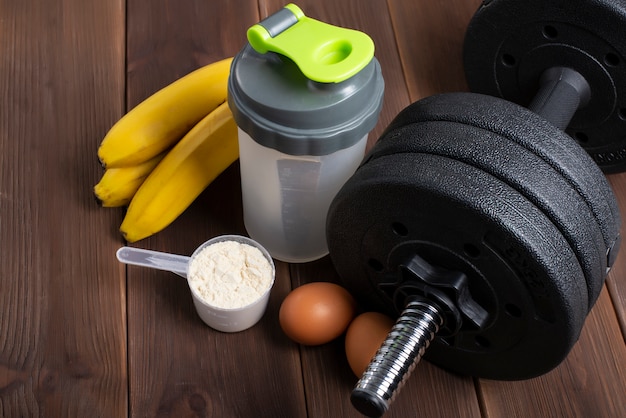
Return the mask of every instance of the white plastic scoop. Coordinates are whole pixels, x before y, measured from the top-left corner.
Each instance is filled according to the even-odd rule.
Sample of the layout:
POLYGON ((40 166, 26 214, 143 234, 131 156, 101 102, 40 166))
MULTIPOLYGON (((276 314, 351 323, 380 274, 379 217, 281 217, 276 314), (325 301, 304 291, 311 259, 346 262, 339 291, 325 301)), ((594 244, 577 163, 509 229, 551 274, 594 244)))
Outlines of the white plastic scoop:
POLYGON ((121 247, 116 253, 117 259, 122 263, 150 268, 172 272, 184 278, 187 278, 187 270, 191 257, 150 250, 131 247, 121 247))
MULTIPOLYGON (((192 294, 194 305, 199 316, 209 326, 217 330, 227 332, 235 332, 244 330, 251 327, 259 321, 265 312, 269 299, 270 292, 275 278, 275 267, 272 259, 266 249, 248 237, 236 235, 224 235, 210 239, 198 247, 190 257, 186 256, 131 247, 121 247, 116 253, 117 259, 122 263, 172 272, 187 279, 188 285, 192 294), (191 283, 188 274, 189 265, 200 252, 206 247, 224 241, 232 241, 258 248, 268 262, 271 269, 271 281, 266 291, 252 302, 236 308, 226 308, 215 306, 205 300, 191 283)), ((238 297, 235 292, 234 297, 238 297)))

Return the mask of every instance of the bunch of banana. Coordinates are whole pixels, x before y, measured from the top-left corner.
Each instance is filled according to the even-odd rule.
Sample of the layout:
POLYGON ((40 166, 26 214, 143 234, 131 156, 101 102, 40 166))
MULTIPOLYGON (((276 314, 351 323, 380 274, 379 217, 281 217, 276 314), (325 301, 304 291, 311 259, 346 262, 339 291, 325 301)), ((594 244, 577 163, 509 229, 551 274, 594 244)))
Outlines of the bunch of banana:
POLYGON ((238 158, 237 128, 226 102, 228 77, 232 58, 228 58, 203 67, 183 77, 160 90, 132 109, 113 126, 102 141, 98 150, 98 156, 105 170, 99 182, 94 188, 94 194, 103 207, 128 206, 120 231, 128 242, 134 242, 147 237, 163 229, 176 219, 212 181, 238 158))

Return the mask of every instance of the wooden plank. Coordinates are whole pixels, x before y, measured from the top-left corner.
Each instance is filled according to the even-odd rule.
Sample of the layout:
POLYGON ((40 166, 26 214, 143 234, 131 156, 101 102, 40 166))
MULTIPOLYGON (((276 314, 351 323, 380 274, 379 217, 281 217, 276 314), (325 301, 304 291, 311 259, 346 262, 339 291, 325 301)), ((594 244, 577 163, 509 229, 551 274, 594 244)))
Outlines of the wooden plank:
POLYGON ((406 76, 410 99, 415 100, 438 93, 467 90, 462 63, 462 43, 467 25, 482 0, 448 2, 440 1, 420 1, 388 0, 400 55, 406 76))
MULTIPOLYGON (((122 240, 117 230, 124 211, 97 208, 90 191, 101 172, 95 159, 97 146, 109 127, 126 111, 153 92, 191 70, 237 52, 245 41, 245 29, 284 4, 274 0, 214 2, 195 0, 180 2, 129 0, 107 2, 0 0, 0 255, 0 417, 37 416, 147 416, 300 417, 359 416, 347 400, 356 380, 346 364, 342 338, 320 347, 301 347, 285 338, 278 324, 278 307, 292 286, 315 280, 338 280, 328 258, 301 266, 277 262, 277 282, 265 317, 256 327, 238 334, 225 334, 208 329, 196 315, 185 282, 172 274, 122 266, 113 257, 122 240), (128 53, 125 57, 125 26, 128 30, 128 53)), ((522 382, 478 381, 478 398, 472 379, 454 376, 425 362, 419 365, 386 416, 556 416, 626 416, 626 408, 619 395, 625 393, 626 253, 622 250, 604 291, 588 319, 580 340, 564 363, 546 376, 522 382)), ((389 122, 408 102, 440 91, 465 90, 459 53, 464 26, 480 1, 429 2, 356 0, 320 2, 298 2, 308 15, 334 24, 361 29, 374 37, 386 82, 385 104, 381 118, 370 139, 370 147, 389 122)), ((207 238, 224 233, 246 233, 242 222, 238 164, 232 164, 171 227, 137 246, 188 255, 207 238)), ((626 208, 626 176, 610 176, 623 212, 626 208)))
POLYGON ((129 330, 132 331, 129 343, 131 394, 131 416, 189 416, 196 414, 203 416, 243 417, 259 413, 288 418, 305 416, 304 397, 298 351, 286 342, 278 327, 278 305, 290 288, 285 264, 278 264, 277 285, 273 290, 268 309, 263 319, 251 329, 239 333, 227 334, 209 329, 196 315, 188 289, 178 277, 159 277, 169 274, 129 269, 129 330))
POLYGON ((624 341, 626 341, 626 249, 626 245, 624 242, 626 235, 626 174, 613 174, 608 177, 615 194, 618 200, 622 217, 622 223, 621 230, 622 242, 620 251, 607 280, 607 288, 609 289, 613 304, 615 307, 622 332, 624 341))
MULTIPOLYGON (((266 314, 259 324, 243 332, 231 334, 215 331, 204 325, 195 312, 186 282, 173 274, 136 268, 128 268, 128 290, 130 403, 132 416, 208 416, 231 417, 266 416, 291 418, 306 416, 304 393, 298 348, 288 344, 278 325, 278 306, 291 287, 288 266, 278 262, 276 281, 266 314)), ((242 0, 226 2, 189 1, 183 2, 130 0, 128 4, 128 102, 131 107, 156 90, 197 67, 237 53, 244 44, 246 29, 259 20, 257 1, 242 0)), ((191 254, 198 245, 216 235, 231 233, 245 234, 242 219, 238 163, 226 170, 186 212, 164 231, 136 244, 142 247, 182 254, 191 254)))
POLYGON ((123 1, 85 2, 78 0, 39 2, 28 0, 2 0, 0 4, 0 187, 0 323, 0 416, 126 416, 127 408, 125 285, 123 271, 111 256, 117 241, 110 233, 110 225, 117 215, 103 212, 95 203, 91 190, 101 171, 96 158, 97 146, 108 128, 123 112, 124 68, 124 5, 123 1))
POLYGON ((544 417, 553 416, 576 417, 619 417, 626 416, 626 406, 622 394, 626 393, 626 351, 608 293, 605 289, 591 312, 579 341, 567 358, 558 368, 543 376, 522 382, 501 382, 481 380, 480 384, 483 395, 486 417, 544 417))

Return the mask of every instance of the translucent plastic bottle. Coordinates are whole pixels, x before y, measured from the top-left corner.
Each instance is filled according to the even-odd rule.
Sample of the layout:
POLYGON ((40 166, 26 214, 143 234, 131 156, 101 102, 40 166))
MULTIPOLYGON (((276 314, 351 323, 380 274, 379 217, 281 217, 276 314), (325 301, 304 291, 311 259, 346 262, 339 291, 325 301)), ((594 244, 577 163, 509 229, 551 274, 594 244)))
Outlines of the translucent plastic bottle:
POLYGON ((248 30, 248 43, 233 60, 229 82, 229 104, 239 128, 240 159, 244 221, 248 234, 266 248, 275 259, 291 262, 305 262, 320 258, 328 253, 325 232, 326 214, 334 196, 356 169, 364 156, 368 134, 377 122, 382 104, 384 85, 379 63, 374 56, 374 46, 369 36, 361 32, 332 26, 307 17, 293 4, 283 9, 248 30))

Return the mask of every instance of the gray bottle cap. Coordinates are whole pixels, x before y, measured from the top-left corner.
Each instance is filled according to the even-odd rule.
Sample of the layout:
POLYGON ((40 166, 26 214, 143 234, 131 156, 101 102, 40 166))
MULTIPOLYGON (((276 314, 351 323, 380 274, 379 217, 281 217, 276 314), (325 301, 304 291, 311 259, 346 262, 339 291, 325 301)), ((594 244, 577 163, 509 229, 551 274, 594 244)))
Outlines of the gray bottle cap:
POLYGON ((378 61, 374 58, 357 74, 340 83, 322 83, 313 81, 304 76, 296 64, 287 57, 271 52, 259 54, 248 43, 233 60, 228 85, 228 102, 237 125, 259 144, 292 155, 327 155, 355 144, 376 125, 382 105, 384 82, 378 61))

